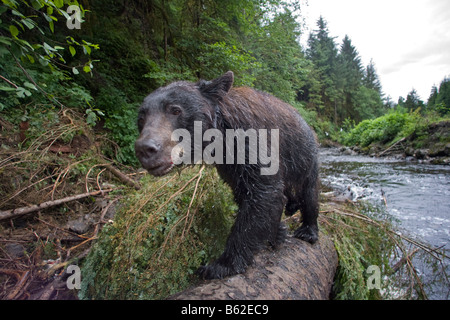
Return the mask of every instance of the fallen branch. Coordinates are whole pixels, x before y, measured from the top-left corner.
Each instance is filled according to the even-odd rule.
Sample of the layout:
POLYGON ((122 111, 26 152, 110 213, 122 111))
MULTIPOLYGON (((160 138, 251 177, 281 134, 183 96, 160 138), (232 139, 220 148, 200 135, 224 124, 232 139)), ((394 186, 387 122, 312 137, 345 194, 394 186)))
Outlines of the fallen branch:
POLYGON ((62 204, 68 202, 85 198, 90 196, 94 196, 111 191, 115 189, 109 189, 105 190, 97 191, 86 193, 80 194, 60 199, 48 201, 43 203, 26 207, 18 208, 4 211, 0 211, 0 221, 8 219, 15 218, 22 215, 34 212, 45 209, 62 204))
POLYGON ((273 250, 264 250, 256 255, 254 264, 243 274, 230 277, 222 280, 202 281, 196 286, 168 298, 170 299, 181 300, 236 300, 247 299, 256 300, 260 299, 271 300, 325 300, 329 299, 335 273, 338 263, 338 257, 332 241, 322 233, 319 242, 313 245, 295 238, 289 237, 279 249, 273 250))
POLYGON ((377 155, 380 157, 392 149, 399 144, 400 144, 406 140, 406 137, 405 137, 401 139, 385 150, 379 154, 377 155))
POLYGON ((140 190, 141 186, 139 184, 117 169, 110 164, 109 164, 105 166, 105 167, 125 184, 134 188, 137 190, 140 190))

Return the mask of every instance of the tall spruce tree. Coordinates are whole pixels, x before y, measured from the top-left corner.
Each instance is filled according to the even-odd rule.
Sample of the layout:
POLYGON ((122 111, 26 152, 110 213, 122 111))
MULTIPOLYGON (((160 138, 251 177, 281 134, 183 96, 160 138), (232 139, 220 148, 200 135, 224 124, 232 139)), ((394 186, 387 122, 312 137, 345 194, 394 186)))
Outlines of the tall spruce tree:
POLYGON ((335 71, 337 60, 337 50, 334 39, 329 34, 327 23, 323 17, 321 16, 317 22, 318 29, 313 31, 310 35, 308 41, 308 48, 306 51, 307 56, 313 63, 316 82, 316 90, 319 90, 322 104, 316 107, 319 114, 334 120, 336 123, 337 117, 337 110, 336 106, 339 94, 336 84, 337 79, 335 71))
POLYGON ((409 111, 413 111, 420 107, 421 108, 422 108, 424 107, 424 103, 420 98, 416 90, 413 88, 408 94, 404 105, 409 111))
POLYGON ((376 71, 375 65, 372 58, 370 62, 367 66, 365 70, 362 82, 365 87, 367 88, 376 90, 381 96, 382 94, 382 88, 378 75, 376 71))
POLYGON ((435 105, 436 109, 441 115, 445 115, 450 113, 450 78, 445 77, 441 83, 439 89, 438 96, 437 96, 435 105))
POLYGON ((342 121, 347 118, 350 118, 354 116, 354 99, 361 85, 363 76, 363 69, 361 59, 357 50, 352 44, 350 38, 346 35, 343 40, 337 60, 338 64, 336 70, 337 71, 336 75, 338 78, 337 84, 341 95, 338 111, 338 122, 342 121))

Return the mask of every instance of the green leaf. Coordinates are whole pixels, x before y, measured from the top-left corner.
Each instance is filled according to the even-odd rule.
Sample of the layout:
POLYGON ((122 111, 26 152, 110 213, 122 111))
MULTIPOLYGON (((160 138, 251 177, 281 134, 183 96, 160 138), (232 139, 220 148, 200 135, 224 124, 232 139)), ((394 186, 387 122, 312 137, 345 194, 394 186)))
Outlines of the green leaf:
POLYGON ((29 54, 27 54, 27 56, 30 62, 33 63, 35 62, 35 60, 33 56, 29 54))
POLYGON ((92 69, 88 66, 86 64, 83 68, 83 71, 87 73, 89 73, 91 70, 92 69))
POLYGON ((0 91, 16 91, 16 89, 14 88, 2 86, 0 86, 0 91))
POLYGON ((54 51, 52 52, 56 51, 56 49, 49 45, 45 42, 44 43, 44 48, 50 51, 54 51))
POLYGON ((17 37, 17 36, 19 33, 18 29, 16 29, 18 28, 12 25, 10 25, 9 28, 10 32, 13 37, 17 37))
POLYGON ((41 9, 43 5, 41 5, 40 1, 36 0, 33 0, 32 3, 33 8, 37 10, 40 10, 41 9))
POLYGON ((0 37, 0 43, 2 43, 6 45, 11 45, 11 39, 7 37, 1 36, 0 37))
POLYGON ((91 48, 87 45, 83 45, 83 47, 84 53, 90 55, 91 53, 91 48))
POLYGON ((78 72, 77 68, 73 67, 72 70, 72 72, 76 75, 80 74, 79 73, 79 70, 78 72))
POLYGON ((19 98, 25 98, 27 96, 31 96, 32 94, 31 92, 22 87, 19 87, 16 89, 16 93, 19 98))
POLYGON ((50 30, 51 28, 52 33, 54 33, 54 23, 55 22, 51 21, 49 23, 50 30))
POLYGON ((72 56, 74 56, 76 53, 76 51, 74 47, 73 46, 69 46, 69 50, 72 56))
POLYGON ((26 18, 23 14, 15 10, 10 11, 13 12, 11 13, 22 18, 26 18))
POLYGON ((31 89, 36 90, 37 90, 36 86, 34 84, 27 81, 25 83, 24 81, 24 86, 31 89))
POLYGON ((54 4, 55 4, 57 8, 62 8, 64 4, 64 1, 62 0, 54 0, 54 4))
POLYGON ((33 20, 29 19, 28 17, 27 19, 23 19, 21 22, 26 25, 29 30, 30 28, 30 30, 34 28, 35 26, 33 22, 33 20))

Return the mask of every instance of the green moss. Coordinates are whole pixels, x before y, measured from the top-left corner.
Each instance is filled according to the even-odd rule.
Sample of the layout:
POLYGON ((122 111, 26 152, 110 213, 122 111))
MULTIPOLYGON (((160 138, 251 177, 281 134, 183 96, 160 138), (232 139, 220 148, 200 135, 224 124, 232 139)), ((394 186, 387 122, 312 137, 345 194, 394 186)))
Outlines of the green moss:
POLYGON ((84 299, 162 299, 189 286, 198 278, 192 275, 198 267, 216 257, 222 252, 232 221, 232 215, 236 209, 230 189, 219 179, 217 172, 213 169, 202 170, 198 166, 183 170, 181 175, 176 173, 157 179, 146 175, 142 182, 143 189, 130 193, 123 201, 123 207, 116 216, 114 222, 104 228, 99 239, 88 256, 82 268, 83 281, 80 297, 84 299))

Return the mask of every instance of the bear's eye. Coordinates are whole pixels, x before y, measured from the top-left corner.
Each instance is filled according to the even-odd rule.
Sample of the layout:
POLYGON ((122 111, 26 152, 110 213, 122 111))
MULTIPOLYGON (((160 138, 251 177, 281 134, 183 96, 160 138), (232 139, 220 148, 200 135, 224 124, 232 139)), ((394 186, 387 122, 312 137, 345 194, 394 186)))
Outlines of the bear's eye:
POLYGON ((139 131, 143 131, 142 130, 145 124, 145 119, 141 117, 139 118, 138 119, 138 123, 137 121, 139 131))
POLYGON ((171 107, 170 109, 170 113, 175 116, 177 116, 181 114, 182 112, 181 108, 177 107, 171 107))

